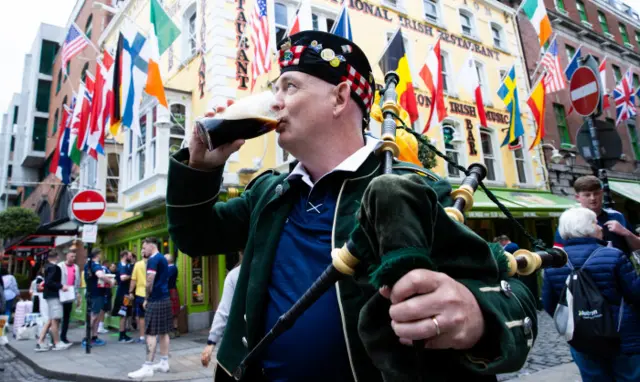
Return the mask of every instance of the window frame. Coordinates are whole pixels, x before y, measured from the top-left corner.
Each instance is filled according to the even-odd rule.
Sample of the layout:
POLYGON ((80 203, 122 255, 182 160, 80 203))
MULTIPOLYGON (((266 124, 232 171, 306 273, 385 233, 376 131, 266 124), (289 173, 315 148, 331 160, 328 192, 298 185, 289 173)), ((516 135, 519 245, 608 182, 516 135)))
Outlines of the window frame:
MULTIPOLYGON (((274 4, 274 35, 275 43, 277 43, 279 38, 277 36, 279 28, 283 28, 284 32, 283 37, 287 32, 289 28, 291 21, 289 18, 289 13, 290 8, 294 9, 289 2, 280 1, 276 1, 274 4), (286 24, 278 23, 277 17, 277 13, 276 9, 279 5, 285 8, 286 14, 285 13, 286 24)), ((295 8, 294 10, 294 17, 295 15, 295 8)))
POLYGON ((115 152, 110 152, 106 154, 106 165, 107 163, 105 186, 105 196, 108 204, 120 204, 120 173, 121 175, 120 166, 120 161, 121 153, 115 152), (109 200, 109 193, 110 179, 111 181, 115 180, 116 182, 115 194, 116 200, 115 202, 109 200), (110 156, 116 156, 116 167, 118 172, 117 176, 110 175, 110 168, 111 170, 110 161, 110 156))
POLYGON ((564 0, 555 0, 555 5, 557 10, 561 12, 566 12, 566 8, 564 2, 564 0))
POLYGON ((171 146, 171 142, 172 138, 175 139, 182 139, 181 146, 185 139, 186 133, 186 126, 189 126, 188 114, 188 110, 187 105, 180 102, 170 102, 169 104, 170 118, 173 123, 172 126, 169 130, 168 145, 167 150, 170 150, 171 146), (173 113, 171 110, 172 106, 182 106, 184 109, 184 125, 180 125, 179 121, 175 120, 173 113), (177 125, 182 127, 182 134, 175 133, 173 127, 177 125))
POLYGON ((317 7, 311 7, 311 13, 312 29, 321 31, 329 33, 331 29, 337 20, 337 14, 317 7), (318 24, 318 29, 315 29, 314 22, 314 16, 316 16, 318 24), (328 27, 328 21, 333 19, 333 23, 331 27, 328 27), (321 28, 321 23, 324 28, 325 29, 321 28))
POLYGON ((196 1, 193 1, 185 7, 181 19, 182 25, 181 54, 182 62, 185 63, 194 57, 197 53, 198 45, 198 9, 196 1), (191 24, 191 19, 195 17, 193 25, 194 30, 192 35, 190 32, 191 24))
POLYGON ((606 18, 606 15, 601 10, 597 10, 598 17, 598 21, 604 33, 610 33, 609 27, 608 26, 608 22, 606 18))
POLYGON ((475 20, 475 17, 472 11, 464 8, 460 8, 458 12, 459 19, 460 23, 460 31, 462 35, 475 39, 477 39, 478 34, 477 27, 475 20), (465 27, 462 22, 463 14, 469 21, 470 26, 466 26, 470 29, 470 33, 466 33, 464 29, 465 27))
POLYGON ((486 106, 493 106, 492 98, 490 90, 489 85, 486 68, 485 64, 481 61, 477 59, 474 59, 474 64, 476 71, 482 94, 483 100, 486 106))
POLYGON ((566 109, 565 111, 564 105, 557 103, 553 103, 552 107, 554 112, 554 114, 556 121, 556 125, 561 144, 571 144, 571 136, 569 130, 569 126, 567 120, 566 109), (559 117, 561 117, 563 123, 559 122, 559 117))
POLYGON ((519 185, 526 185, 531 183, 529 180, 530 176, 529 165, 529 158, 525 149, 526 146, 525 137, 524 135, 519 137, 521 145, 521 147, 512 151, 514 163, 515 176, 519 185), (524 177, 524 182, 520 177, 520 170, 518 166, 520 162, 522 166, 522 173, 524 177), (517 153, 520 153, 521 157, 518 157, 517 153))
POLYGON ((622 75, 620 67, 614 64, 612 64, 612 70, 614 75, 614 79, 616 83, 620 81, 622 77, 622 75))
POLYGON ((570 61, 574 56, 576 52, 576 48, 575 48, 571 45, 565 43, 565 53, 567 56, 567 61, 570 62, 570 61))
POLYGON ((500 155, 501 151, 496 148, 497 139, 496 136, 495 129, 488 127, 479 127, 479 139, 480 147, 482 154, 482 160, 488 171, 486 178, 487 182, 491 182, 496 183, 502 181, 502 175, 499 170, 501 167, 500 155), (489 141, 491 152, 488 157, 484 149, 483 142, 483 135, 488 135, 490 139, 489 141), (491 160, 493 164, 492 166, 487 165, 487 160, 491 160), (492 170, 494 179, 491 179, 490 177, 492 170))
POLYGON ((625 24, 619 22, 619 31, 621 35, 622 40, 624 44, 630 44, 630 42, 627 29, 625 24))
POLYGON ((493 21, 489 23, 491 35, 492 37, 493 46, 503 51, 507 51, 507 38, 504 29, 501 25, 493 21), (493 34, 494 30, 494 27, 497 32, 498 32, 499 44, 495 43, 496 38, 493 34))
POLYGON ((443 91, 444 95, 454 96, 458 94, 457 93, 454 88, 454 85, 450 76, 451 72, 451 68, 450 57, 451 57, 448 51, 441 49, 441 77, 443 81, 443 91))
POLYGON ((588 22, 588 15, 586 11, 586 8, 583 1, 579 0, 576 0, 576 8, 578 12, 579 17, 582 22, 588 22))
POLYGON ((422 1, 423 7, 423 16, 424 20, 433 24, 437 25, 441 25, 442 12, 440 6, 440 1, 438 0, 424 0, 422 1), (427 8, 427 3, 433 4, 433 5, 435 12, 435 20, 432 19, 428 17, 427 8))
MULTIPOLYGON (((463 123, 457 118, 449 116, 443 120, 441 126, 440 133, 443 144, 442 145, 443 152, 448 156, 450 152, 455 152, 458 158, 456 162, 463 167, 467 167, 468 157, 466 149, 466 134, 463 123), (447 148, 445 132, 445 127, 451 127, 454 132, 452 138, 456 136, 462 139, 463 143, 456 143, 452 144, 452 148, 447 148)), ((452 175, 449 163, 446 161, 444 168, 447 177, 455 181, 460 181, 464 178, 465 174, 458 171, 458 175, 452 175)))
POLYGON ((93 22, 93 14, 90 14, 87 19, 85 26, 85 34, 88 40, 91 41, 91 39, 93 27, 92 20, 93 22))

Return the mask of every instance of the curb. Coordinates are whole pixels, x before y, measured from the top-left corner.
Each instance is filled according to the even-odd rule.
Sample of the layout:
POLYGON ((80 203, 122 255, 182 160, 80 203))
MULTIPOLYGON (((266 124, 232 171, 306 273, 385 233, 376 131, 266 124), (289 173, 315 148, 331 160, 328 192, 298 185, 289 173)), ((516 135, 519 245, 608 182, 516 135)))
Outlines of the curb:
POLYGON ((31 367, 38 374, 48 378, 79 382, 90 382, 94 381, 101 382, 129 382, 133 380, 127 379, 108 378, 91 376, 87 375, 67 373, 50 370, 42 367, 35 362, 30 358, 8 343, 6 347, 14 353, 16 357, 31 367))

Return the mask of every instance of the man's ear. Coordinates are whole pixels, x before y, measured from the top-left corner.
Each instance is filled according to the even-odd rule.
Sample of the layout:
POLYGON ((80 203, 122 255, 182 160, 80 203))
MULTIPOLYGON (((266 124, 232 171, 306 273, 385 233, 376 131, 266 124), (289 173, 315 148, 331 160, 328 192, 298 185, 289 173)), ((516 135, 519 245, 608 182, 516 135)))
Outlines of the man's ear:
POLYGON ((345 81, 335 86, 334 91, 335 102, 334 109, 334 116, 340 115, 347 106, 351 98, 351 92, 350 87, 345 81))

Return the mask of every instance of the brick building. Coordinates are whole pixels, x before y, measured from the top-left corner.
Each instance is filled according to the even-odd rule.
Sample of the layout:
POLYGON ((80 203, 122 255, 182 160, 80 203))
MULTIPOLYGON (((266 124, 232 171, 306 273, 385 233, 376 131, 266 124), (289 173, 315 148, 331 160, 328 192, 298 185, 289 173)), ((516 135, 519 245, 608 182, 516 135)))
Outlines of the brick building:
MULTIPOLYGON (((558 45, 560 62, 564 71, 577 49, 581 47, 581 56, 592 55, 599 61, 607 57, 606 90, 610 95, 621 77, 631 66, 633 73, 633 81, 636 88, 640 85, 640 17, 632 8, 617 0, 544 0, 558 45)), ((577 149, 576 137, 584 118, 574 112, 570 113, 571 106, 567 84, 566 89, 547 96, 545 124, 546 132, 544 148, 551 190, 556 194, 573 195, 573 182, 578 176, 594 173, 577 149)), ((640 185, 636 184, 640 177, 640 145, 635 118, 615 127, 622 143, 623 153, 617 163, 607 172, 614 192, 615 208, 628 212, 635 224, 640 222, 633 212, 638 206, 633 197, 640 201, 640 185)), ((524 49, 527 68, 533 85, 542 70, 537 69, 542 55, 536 33, 523 12, 518 15, 519 27, 524 49)), ((599 118, 614 125, 616 117, 615 102, 611 99, 611 104, 599 118)), ((520 1, 502 1, 513 7, 518 7, 520 1)))

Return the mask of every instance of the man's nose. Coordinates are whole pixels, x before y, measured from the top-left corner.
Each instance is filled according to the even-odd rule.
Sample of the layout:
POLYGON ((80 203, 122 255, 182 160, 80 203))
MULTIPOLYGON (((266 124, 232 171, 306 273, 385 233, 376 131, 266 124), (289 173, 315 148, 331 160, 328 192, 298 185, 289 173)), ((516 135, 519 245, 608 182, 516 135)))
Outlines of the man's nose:
POLYGON ((272 106, 272 110, 278 112, 284 109, 284 99, 282 95, 282 92, 276 92, 275 95, 275 100, 272 106))

